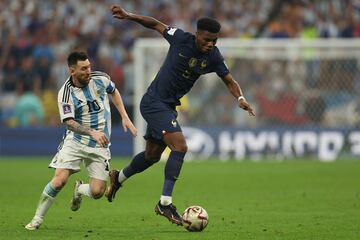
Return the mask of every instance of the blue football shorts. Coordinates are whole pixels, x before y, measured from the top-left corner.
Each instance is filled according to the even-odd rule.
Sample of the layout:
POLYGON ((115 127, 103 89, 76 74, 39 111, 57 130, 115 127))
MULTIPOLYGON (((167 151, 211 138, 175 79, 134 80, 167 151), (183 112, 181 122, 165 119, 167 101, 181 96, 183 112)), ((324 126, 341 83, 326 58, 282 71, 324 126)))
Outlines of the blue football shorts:
POLYGON ((140 105, 140 111, 143 117, 147 123, 147 128, 146 133, 144 137, 147 140, 151 138, 159 141, 163 141, 163 136, 168 133, 178 132, 182 132, 181 127, 177 120, 178 113, 177 112, 175 106, 172 106, 152 97, 147 94, 145 94, 142 99, 140 105))

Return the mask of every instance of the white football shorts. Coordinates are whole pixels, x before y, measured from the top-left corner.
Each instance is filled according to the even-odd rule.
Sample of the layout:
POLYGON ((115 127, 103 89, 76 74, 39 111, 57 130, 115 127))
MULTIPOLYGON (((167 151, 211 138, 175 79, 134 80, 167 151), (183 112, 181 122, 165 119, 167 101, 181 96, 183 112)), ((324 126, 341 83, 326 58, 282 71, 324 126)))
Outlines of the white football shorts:
POLYGON ((83 162, 88 172, 89 177, 105 181, 107 181, 109 172, 111 155, 109 148, 97 148, 89 147, 74 140, 70 139, 64 139, 62 146, 60 144, 58 151, 54 157, 49 165, 49 167, 57 169, 58 168, 75 170, 73 171, 78 172, 82 169, 80 169, 81 162, 83 162))

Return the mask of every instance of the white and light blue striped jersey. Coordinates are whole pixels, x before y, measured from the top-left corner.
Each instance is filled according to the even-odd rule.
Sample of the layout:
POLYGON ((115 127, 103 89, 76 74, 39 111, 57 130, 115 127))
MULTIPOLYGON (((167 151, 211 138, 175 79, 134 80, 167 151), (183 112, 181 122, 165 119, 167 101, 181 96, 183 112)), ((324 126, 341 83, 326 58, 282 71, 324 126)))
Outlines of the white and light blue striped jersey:
MULTIPOLYGON (((62 123, 67 119, 72 118, 81 125, 104 132, 110 141, 111 129, 111 116, 108 93, 113 93, 115 90, 115 85, 107 74, 99 71, 95 71, 91 73, 91 78, 89 84, 83 88, 79 88, 73 85, 71 77, 69 77, 61 88, 58 93, 58 106, 62 123)), ((92 137, 83 135, 67 130, 66 134, 66 138, 70 138, 91 147, 100 147, 92 137)))

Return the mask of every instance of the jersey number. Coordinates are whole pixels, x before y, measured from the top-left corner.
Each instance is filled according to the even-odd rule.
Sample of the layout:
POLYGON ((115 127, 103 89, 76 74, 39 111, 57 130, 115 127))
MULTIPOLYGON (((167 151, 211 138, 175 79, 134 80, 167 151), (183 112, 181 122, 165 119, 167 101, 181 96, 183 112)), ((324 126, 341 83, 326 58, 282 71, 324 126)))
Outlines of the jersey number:
POLYGON ((99 111, 100 109, 100 107, 97 101, 95 100, 94 99, 91 103, 91 101, 87 101, 87 104, 89 109, 89 113, 96 111, 99 111))

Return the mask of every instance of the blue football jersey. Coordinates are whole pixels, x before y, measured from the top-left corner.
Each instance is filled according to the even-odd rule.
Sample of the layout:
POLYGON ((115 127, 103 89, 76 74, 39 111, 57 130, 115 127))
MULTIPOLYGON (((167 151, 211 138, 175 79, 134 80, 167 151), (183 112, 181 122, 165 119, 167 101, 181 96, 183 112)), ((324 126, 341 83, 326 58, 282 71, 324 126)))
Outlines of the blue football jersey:
MULTIPOLYGON (((62 122, 67 119, 72 118, 76 121, 84 126, 104 132, 109 140, 110 139, 111 131, 111 115, 108 94, 115 92, 115 85, 106 73, 96 71, 91 73, 91 78, 89 84, 82 88, 75 87, 72 83, 71 76, 67 79, 58 94, 58 104, 60 116, 62 122)), ((89 136, 80 134, 67 130, 66 137, 77 141, 91 147, 101 147, 94 139, 89 136)))
POLYGON ((169 42, 170 46, 165 61, 147 91, 147 94, 164 102, 174 105, 180 105, 179 99, 187 93, 193 86, 195 82, 201 75, 213 72, 216 72, 219 77, 222 78, 229 73, 229 71, 218 48, 214 47, 209 53, 203 53, 199 51, 196 45, 194 35, 177 28, 167 28, 164 33, 164 38, 169 42))

